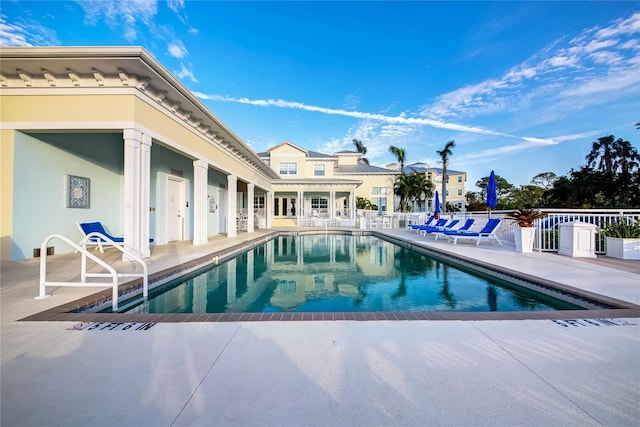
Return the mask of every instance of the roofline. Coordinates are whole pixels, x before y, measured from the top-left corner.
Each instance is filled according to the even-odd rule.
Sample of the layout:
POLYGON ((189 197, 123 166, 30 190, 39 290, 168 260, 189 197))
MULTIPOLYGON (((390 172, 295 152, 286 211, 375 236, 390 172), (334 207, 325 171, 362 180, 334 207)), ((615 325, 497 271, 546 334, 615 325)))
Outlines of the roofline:
POLYGON ((0 47, 0 59, 62 59, 66 58, 75 59, 139 59, 147 67, 156 74, 157 78, 163 80, 207 116, 228 135, 233 141, 244 149, 246 155, 251 156, 257 165, 264 165, 263 172, 272 179, 278 178, 277 173, 264 163, 263 159, 223 122, 196 96, 145 49, 140 46, 72 46, 18 47, 12 46, 10 47, 0 47))

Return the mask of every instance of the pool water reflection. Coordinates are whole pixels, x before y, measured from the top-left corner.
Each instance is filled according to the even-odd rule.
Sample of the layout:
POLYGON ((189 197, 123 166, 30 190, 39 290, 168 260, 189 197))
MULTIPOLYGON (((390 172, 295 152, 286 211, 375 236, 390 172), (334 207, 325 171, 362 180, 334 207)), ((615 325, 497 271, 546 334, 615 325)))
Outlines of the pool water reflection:
POLYGON ((161 313, 216 313, 294 311, 301 312, 406 311, 462 311, 469 312, 561 310, 581 308, 483 274, 458 268, 423 254, 372 236, 330 235, 304 235, 300 236, 281 236, 223 263, 172 282, 151 291, 148 301, 129 308, 126 312, 161 313))

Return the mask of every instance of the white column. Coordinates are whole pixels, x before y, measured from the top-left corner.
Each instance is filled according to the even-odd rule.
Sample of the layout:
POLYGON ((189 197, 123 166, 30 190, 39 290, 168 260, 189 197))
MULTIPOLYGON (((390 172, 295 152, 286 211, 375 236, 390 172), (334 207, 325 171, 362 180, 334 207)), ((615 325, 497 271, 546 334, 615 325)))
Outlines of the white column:
POLYGON ((151 253, 150 250, 150 176, 151 151, 152 141, 150 135, 144 134, 142 136, 140 158, 140 193, 141 197, 140 204, 140 252, 142 257, 149 257, 151 253))
POLYGON ((335 218, 335 191, 333 190, 330 191, 329 211, 329 218, 335 218))
POLYGON ((297 194, 297 217, 302 217, 305 215, 304 208, 303 191, 298 191, 297 194))
POLYGON ((255 184, 249 182, 247 185, 248 190, 247 191, 247 233, 251 233, 254 232, 254 200, 255 184))
POLYGON ((202 160, 193 160, 194 174, 194 197, 193 201, 194 217, 194 232, 193 245, 200 245, 208 243, 207 216, 207 210, 208 206, 207 201, 208 173, 208 163, 202 160))
POLYGON ((350 191, 349 210, 349 218, 355 220, 356 216, 356 210, 355 195, 354 191, 350 191))
POLYGON ((274 195, 273 191, 268 191, 265 196, 266 226, 267 229, 270 229, 272 225, 273 215, 274 199, 274 195))
POLYGON ((227 178, 228 182, 227 201, 227 237, 235 237, 237 234, 237 176, 233 175, 228 175, 227 178))
MULTIPOLYGON (((137 254, 141 254, 140 237, 140 220, 141 216, 140 195, 140 166, 142 133, 134 129, 127 129, 123 130, 124 146, 124 234, 123 232, 125 248, 137 254)), ((128 260, 128 258, 123 256, 123 260, 128 260)))

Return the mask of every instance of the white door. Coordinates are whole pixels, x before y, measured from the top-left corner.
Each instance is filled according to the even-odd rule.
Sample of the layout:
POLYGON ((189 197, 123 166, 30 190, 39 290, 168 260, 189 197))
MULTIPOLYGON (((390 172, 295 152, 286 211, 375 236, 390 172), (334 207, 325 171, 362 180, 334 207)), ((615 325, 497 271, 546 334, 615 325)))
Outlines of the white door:
POLYGON ((184 186, 184 181, 179 181, 169 178, 167 184, 167 241, 183 240, 184 218, 185 211, 184 186))

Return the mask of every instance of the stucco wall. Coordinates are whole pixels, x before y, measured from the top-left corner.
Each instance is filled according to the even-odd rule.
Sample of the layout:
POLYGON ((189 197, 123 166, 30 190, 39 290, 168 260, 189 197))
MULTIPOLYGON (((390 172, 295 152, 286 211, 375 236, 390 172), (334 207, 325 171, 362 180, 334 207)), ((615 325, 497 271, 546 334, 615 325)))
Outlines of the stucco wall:
MULTIPOLYGON (((108 232, 117 236, 122 235, 122 178, 123 170, 121 134, 28 134, 15 132, 13 190, 11 259, 31 258, 34 248, 39 248, 44 237, 51 234, 61 234, 79 242, 82 237, 74 222, 101 221, 108 232), (90 205, 88 209, 67 207, 68 175, 90 178, 90 205)), ((57 253, 69 252, 73 249, 57 238, 50 243, 57 253)))

